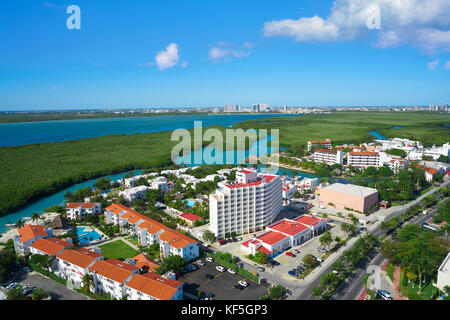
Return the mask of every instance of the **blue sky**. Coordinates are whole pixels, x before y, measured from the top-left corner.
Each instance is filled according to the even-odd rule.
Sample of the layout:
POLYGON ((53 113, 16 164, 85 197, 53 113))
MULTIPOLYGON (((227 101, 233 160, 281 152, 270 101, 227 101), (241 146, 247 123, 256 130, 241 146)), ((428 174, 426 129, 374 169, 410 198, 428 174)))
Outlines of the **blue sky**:
POLYGON ((286 0, 282 1, 256 0, 200 0, 128 1, 100 0, 79 1, 1 0, 0 8, 0 110, 92 108, 222 106, 226 104, 254 104, 319 106, 330 105, 423 105, 450 102, 450 18, 439 15, 450 7, 443 0, 430 0, 431 5, 422 8, 413 0, 407 0, 412 6, 399 9, 393 0, 337 0, 333 7, 333 1, 317 0, 286 0), (351 2, 368 5, 376 2, 381 9, 382 30, 369 30, 361 20, 361 10, 355 13, 351 2), (66 8, 74 3, 81 8, 81 30, 68 30, 66 8))

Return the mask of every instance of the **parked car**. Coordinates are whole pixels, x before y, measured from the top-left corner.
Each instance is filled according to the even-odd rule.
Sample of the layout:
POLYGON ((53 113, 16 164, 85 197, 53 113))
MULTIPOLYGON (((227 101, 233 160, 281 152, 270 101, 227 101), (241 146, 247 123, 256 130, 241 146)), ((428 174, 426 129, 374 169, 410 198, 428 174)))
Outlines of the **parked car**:
POLYGON ((209 293, 204 296, 204 300, 213 300, 213 298, 215 295, 211 293, 209 293))
POLYGON ((336 270, 331 271, 335 274, 338 274, 338 271, 336 270))
POLYGON ((297 273, 295 269, 288 271, 288 273, 290 276, 297 277, 297 273))
POLYGON ((290 256, 291 257, 296 257, 296 255, 288 251, 287 253, 286 251, 286 255, 290 256))
POLYGON ((239 242, 240 241, 244 240, 240 237, 237 238, 239 242))
POLYGON ((423 215, 427 215, 428 214, 427 210, 423 210, 422 213, 423 215))
POLYGON ((248 282, 241 280, 240 279, 239 284, 242 286, 247 287, 249 285, 248 282))
POLYGON ((226 244, 227 242, 226 241, 222 239, 218 239, 219 244, 222 245, 226 244))
POLYGON ((325 248, 321 247, 320 248, 319 246, 318 251, 325 253, 327 252, 325 248))
POLYGON ((190 270, 186 267, 183 267, 181 270, 182 273, 188 273, 189 271, 190 270))
POLYGON ((266 269, 260 266, 257 266, 256 269, 261 272, 264 272, 265 270, 266 269))
POLYGON ((206 243, 202 243, 202 246, 206 248, 210 247, 208 246, 210 245, 206 243))
POLYGON ((12 290, 20 286, 18 283, 14 282, 10 284, 5 288, 9 291, 12 290))
POLYGON ((206 274, 205 277, 210 280, 214 279, 214 276, 209 274, 206 274))
POLYGON ((228 269, 227 271, 232 274, 236 274, 236 270, 232 269, 228 269))
POLYGON ((313 256, 313 257, 317 262, 322 263, 323 261, 321 258, 313 256))
POLYGON ((28 272, 32 272, 32 269, 29 267, 24 267, 22 270, 25 272, 30 273, 28 272))
POLYGON ((209 257, 207 257, 204 259, 208 262, 213 262, 214 261, 213 258, 209 257))
POLYGON ((377 290, 376 293, 376 298, 380 298, 386 300, 393 300, 392 296, 386 291, 384 290, 377 290))
POLYGON ((225 268, 221 266, 217 266, 216 269, 216 270, 220 272, 224 272, 227 270, 225 268))
POLYGON ((292 251, 297 254, 300 254, 300 251, 297 249, 293 249, 292 251))
POLYGON ((191 264, 186 267, 188 271, 189 272, 194 271, 198 269, 196 265, 195 264, 191 264))
POLYGON ((243 290, 245 287, 239 284, 235 285, 234 287, 239 290, 243 290))
POLYGON ((201 260, 198 260, 197 263, 198 265, 203 266, 207 264, 203 261, 201 260))

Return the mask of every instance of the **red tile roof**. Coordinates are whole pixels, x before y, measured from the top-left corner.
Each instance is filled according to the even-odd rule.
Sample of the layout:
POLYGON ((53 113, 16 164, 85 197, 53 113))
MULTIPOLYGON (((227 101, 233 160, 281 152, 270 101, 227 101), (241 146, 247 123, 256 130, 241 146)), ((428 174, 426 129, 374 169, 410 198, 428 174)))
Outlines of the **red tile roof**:
POLYGON ((104 257, 101 254, 88 250, 84 248, 80 248, 75 250, 69 249, 67 249, 60 253, 57 257, 58 258, 65 261, 80 267, 82 268, 86 268, 96 259, 100 257, 104 257))
POLYGON ((437 174, 439 171, 439 170, 432 168, 426 168, 425 171, 430 174, 433 175, 437 174))
POLYGON ((168 242, 172 247, 177 248, 183 248, 190 244, 198 242, 185 235, 173 230, 167 230, 162 233, 159 237, 160 242, 161 241, 168 242))
POLYGON ((143 254, 139 254, 131 259, 136 260, 136 266, 140 268, 145 268, 151 271, 155 271, 155 270, 159 265, 155 262, 143 254))
POLYGON ((315 153, 317 152, 328 153, 333 154, 337 154, 337 151, 332 150, 328 149, 315 149, 315 153))
POLYGON ((180 215, 180 219, 181 218, 188 220, 192 222, 198 220, 202 220, 203 218, 194 214, 190 213, 184 213, 180 215))
POLYGON ((21 242, 24 243, 34 238, 40 236, 44 236, 42 237, 48 236, 47 232, 46 232, 44 227, 39 225, 26 225, 18 230, 20 237, 21 242))
POLYGON ((273 245, 287 238, 287 236, 281 233, 271 231, 267 233, 257 237, 257 239, 269 245, 273 245))
POLYGON ((287 220, 283 220, 273 225, 269 226, 270 229, 292 236, 304 231, 304 230, 308 229, 308 227, 300 223, 293 221, 287 220))
POLYGON ((137 274, 132 277, 130 281, 125 285, 130 288, 131 288, 155 298, 161 300, 170 300, 174 295, 177 291, 177 287, 181 286, 183 284, 181 282, 171 279, 166 279, 161 276, 154 273, 147 273, 141 275, 137 274))
POLYGON ((40 238, 31 245, 30 247, 36 249, 49 255, 55 255, 61 251, 62 250, 68 247, 72 247, 73 244, 69 242, 64 241, 57 238, 40 238))
POLYGON ((82 208, 87 209, 91 209, 98 203, 68 203, 66 207, 66 209, 82 208))
POLYGON ((350 155, 362 155, 375 156, 379 156, 379 153, 373 152, 349 152, 350 155))
POLYGON ((138 267, 129 264, 115 259, 110 259, 106 260, 99 260, 94 263, 88 270, 95 272, 100 275, 109 279, 115 281, 119 283, 123 283, 126 279, 132 275, 134 271, 138 269, 138 267))

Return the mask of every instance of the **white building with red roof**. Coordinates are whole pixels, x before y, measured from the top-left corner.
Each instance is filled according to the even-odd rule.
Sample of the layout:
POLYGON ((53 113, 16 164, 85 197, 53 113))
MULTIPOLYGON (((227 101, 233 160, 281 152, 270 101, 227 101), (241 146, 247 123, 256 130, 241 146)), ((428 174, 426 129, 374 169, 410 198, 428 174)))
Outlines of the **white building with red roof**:
POLYGON ((292 220, 290 219, 284 219, 266 227, 266 231, 245 242, 241 246, 243 251, 254 255, 260 251, 272 257, 284 251, 288 248, 294 247, 299 245, 310 239, 326 228, 327 221, 328 220, 311 215, 303 215, 292 220))
POLYGON ((128 226, 122 230, 132 235, 137 235, 139 244, 144 247, 149 246, 155 243, 160 243, 162 255, 166 257, 171 254, 178 255, 188 260, 195 259, 199 254, 198 242, 174 230, 123 205, 117 204, 113 204, 106 208, 105 215, 106 223, 117 225, 123 227, 128 226))
POLYGON ((86 214, 97 215, 102 214, 103 212, 102 207, 100 203, 68 203, 66 206, 67 218, 71 220, 78 220, 83 218, 86 214))
POLYGON ((183 300, 183 292, 182 287, 183 283, 176 280, 164 277, 155 273, 149 272, 150 273, 139 274, 135 274, 126 285, 126 291, 130 300, 183 300))
POLYGON ((72 243, 56 238, 41 238, 30 245, 29 249, 31 254, 38 254, 45 255, 54 256, 62 252, 64 249, 72 247, 73 245, 72 243))
POLYGON ((81 286, 83 277, 88 272, 88 268, 92 266, 96 261, 105 259, 99 252, 92 251, 85 248, 80 248, 78 249, 66 249, 57 255, 56 258, 57 270, 56 268, 55 274, 62 278, 72 282, 76 285, 81 286))
POLYGON ((236 181, 228 184, 219 183, 219 187, 214 194, 211 194, 209 199, 210 207, 210 231, 214 233, 217 238, 221 238, 228 234, 235 232, 237 234, 247 234, 256 231, 262 230, 273 221, 282 208, 282 182, 280 176, 274 175, 260 174, 252 170, 242 170, 236 173, 236 181))
POLYGON ((43 226, 39 225, 27 225, 17 230, 18 234, 14 236, 13 240, 14 244, 15 252, 18 254, 25 254, 29 252, 29 247, 36 241, 41 238, 46 238, 52 236, 52 230, 50 229, 46 230, 43 226))
POLYGON ((203 219, 203 218, 199 216, 192 213, 183 213, 179 215, 180 218, 186 222, 188 226, 193 226, 195 222, 195 221, 199 221, 203 219))
POLYGON ((97 260, 89 269, 89 273, 93 275, 95 286, 92 291, 98 293, 109 293, 111 297, 120 300, 127 294, 126 285, 134 275, 138 273, 139 269, 136 265, 129 264, 116 259, 108 259, 106 260, 97 260))

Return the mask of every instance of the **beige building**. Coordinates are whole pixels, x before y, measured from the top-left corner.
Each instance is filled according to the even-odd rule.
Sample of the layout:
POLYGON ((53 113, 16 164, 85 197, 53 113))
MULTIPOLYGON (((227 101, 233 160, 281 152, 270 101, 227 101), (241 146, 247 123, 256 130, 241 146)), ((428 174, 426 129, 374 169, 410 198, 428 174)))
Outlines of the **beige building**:
POLYGON ((347 210, 346 208, 352 209, 357 212, 364 213, 377 204, 378 200, 378 192, 376 189, 348 184, 335 183, 325 187, 318 187, 315 193, 319 196, 319 201, 322 205, 335 207, 336 209, 347 210))

